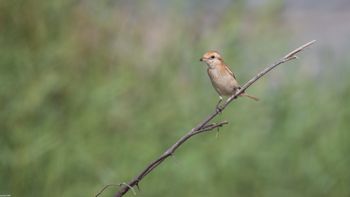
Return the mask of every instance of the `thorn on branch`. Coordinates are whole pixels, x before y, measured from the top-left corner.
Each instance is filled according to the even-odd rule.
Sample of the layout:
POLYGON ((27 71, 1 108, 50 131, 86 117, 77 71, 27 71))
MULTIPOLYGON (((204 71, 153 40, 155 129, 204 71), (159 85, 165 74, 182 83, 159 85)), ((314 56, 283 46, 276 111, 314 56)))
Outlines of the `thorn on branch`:
POLYGON ((217 127, 216 139, 217 138, 219 137, 219 128, 221 127, 217 127))
POLYGON ((137 182, 135 184, 136 188, 137 186, 138 191, 142 191, 141 190, 139 186, 139 180, 137 180, 137 182))

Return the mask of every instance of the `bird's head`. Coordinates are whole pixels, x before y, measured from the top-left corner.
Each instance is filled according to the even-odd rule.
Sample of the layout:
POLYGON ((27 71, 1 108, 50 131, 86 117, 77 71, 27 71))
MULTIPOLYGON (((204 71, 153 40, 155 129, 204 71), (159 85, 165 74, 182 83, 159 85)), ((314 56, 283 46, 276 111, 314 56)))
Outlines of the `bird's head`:
POLYGON ((217 65, 223 63, 223 60, 220 54, 216 51, 209 51, 205 53, 200 60, 201 61, 205 62, 208 66, 208 67, 213 68, 217 65))

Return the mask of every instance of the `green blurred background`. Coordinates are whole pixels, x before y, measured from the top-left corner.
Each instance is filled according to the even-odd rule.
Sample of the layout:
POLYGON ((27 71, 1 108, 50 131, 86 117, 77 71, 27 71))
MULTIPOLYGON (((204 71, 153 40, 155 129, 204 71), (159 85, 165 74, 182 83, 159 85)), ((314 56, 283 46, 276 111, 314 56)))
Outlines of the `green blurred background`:
MULTIPOLYGON (((106 184, 127 182, 179 138, 214 110, 218 97, 211 85, 206 73, 206 66, 198 60, 204 52, 210 49, 219 50, 242 84, 266 66, 307 41, 318 39, 317 43, 299 55, 300 59, 282 65, 249 89, 249 93, 260 98, 260 103, 246 99, 238 99, 215 121, 228 120, 230 124, 221 129, 218 137, 216 131, 193 138, 140 183, 141 190, 137 196, 189 196, 193 197, 212 196, 279 196, 328 196, 342 197, 350 196, 350 103, 349 52, 350 40, 350 4, 347 0, 327 1, 287 1, 267 0, 231 1, 227 0, 211 1, 176 1, 154 0, 137 1, 91 0, 1 0, 0 5, 0 193, 14 196, 93 196, 106 184)), ((113 196, 118 188, 110 188, 101 196, 113 196)), ((133 196, 131 192, 125 196, 133 196)))

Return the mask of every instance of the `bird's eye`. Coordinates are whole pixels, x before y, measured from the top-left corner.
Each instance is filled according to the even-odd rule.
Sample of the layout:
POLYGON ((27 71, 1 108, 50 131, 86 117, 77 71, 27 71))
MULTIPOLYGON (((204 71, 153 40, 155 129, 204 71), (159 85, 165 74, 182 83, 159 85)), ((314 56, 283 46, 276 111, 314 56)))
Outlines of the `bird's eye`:
POLYGON ((215 57, 214 55, 209 58, 213 59, 215 58, 215 57))

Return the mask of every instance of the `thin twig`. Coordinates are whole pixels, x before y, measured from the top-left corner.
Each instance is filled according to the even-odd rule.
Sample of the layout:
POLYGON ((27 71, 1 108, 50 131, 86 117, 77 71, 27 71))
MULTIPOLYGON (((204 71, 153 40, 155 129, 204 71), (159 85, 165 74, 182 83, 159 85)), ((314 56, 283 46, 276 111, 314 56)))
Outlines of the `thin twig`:
MULTIPOLYGON (((121 185, 120 190, 116 193, 116 197, 120 197, 129 191, 132 187, 136 186, 138 187, 140 181, 148 174, 152 171, 159 165, 167 158, 173 154, 182 144, 195 135, 221 127, 229 122, 225 121, 220 123, 207 124, 220 113, 217 109, 215 111, 185 135, 181 137, 178 141, 169 148, 159 157, 151 163, 140 173, 127 184, 121 185)), ((292 51, 286 55, 281 59, 275 63, 267 67, 262 71, 255 76, 244 85, 242 86, 240 90, 226 100, 225 104, 222 107, 222 111, 234 100, 248 88, 263 76, 273 69, 279 65, 291 60, 296 59, 296 54, 300 52, 307 47, 313 44, 315 40, 307 43, 292 51)), ((100 195, 106 187, 99 193, 100 195)))
POLYGON ((287 59, 293 57, 298 53, 304 49, 305 48, 311 45, 317 41, 315 40, 313 40, 303 45, 289 53, 282 58, 287 59))
POLYGON ((103 193, 108 187, 115 186, 121 186, 117 184, 109 184, 105 186, 94 196, 97 197, 103 193))

